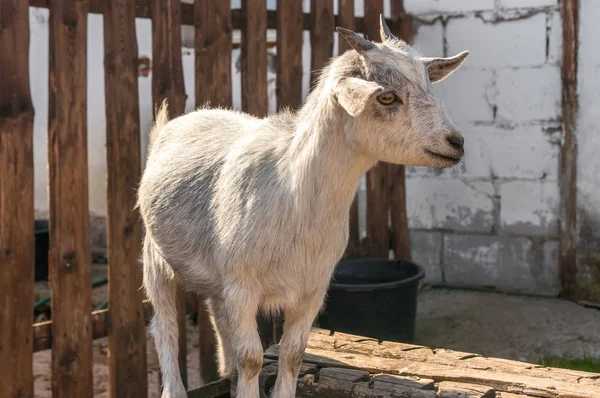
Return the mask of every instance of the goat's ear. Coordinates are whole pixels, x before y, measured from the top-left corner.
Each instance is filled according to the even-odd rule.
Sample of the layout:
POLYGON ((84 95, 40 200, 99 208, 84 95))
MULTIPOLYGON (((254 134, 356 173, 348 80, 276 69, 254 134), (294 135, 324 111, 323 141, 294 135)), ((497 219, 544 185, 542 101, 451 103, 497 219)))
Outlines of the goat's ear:
POLYGON ((375 44, 356 33, 350 30, 340 27, 336 27, 336 31, 345 39, 350 46, 360 54, 372 50, 376 48, 375 44))
POLYGON ((433 83, 443 80, 457 69, 469 55, 469 51, 464 51, 454 56, 446 58, 421 58, 427 69, 430 81, 433 83))
POLYGON ((350 77, 340 80, 334 91, 336 97, 338 102, 346 111, 351 116, 356 117, 364 110, 372 95, 383 89, 381 86, 376 83, 356 78, 350 77))

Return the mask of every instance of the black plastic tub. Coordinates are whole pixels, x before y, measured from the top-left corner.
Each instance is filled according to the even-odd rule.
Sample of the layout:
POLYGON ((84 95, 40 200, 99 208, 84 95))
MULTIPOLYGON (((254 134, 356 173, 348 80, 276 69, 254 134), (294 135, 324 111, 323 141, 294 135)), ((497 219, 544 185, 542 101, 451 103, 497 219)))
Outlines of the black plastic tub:
POLYGON ((48 262, 49 240, 49 229, 48 220, 44 219, 35 220, 35 279, 36 281, 48 279, 48 262))
POLYGON ((326 298, 324 310, 317 319, 317 325, 322 328, 340 332, 375 338, 381 340, 412 343, 415 333, 418 284, 424 277, 424 270, 418 265, 408 261, 398 261, 383 259, 354 259, 341 261, 337 266, 326 298))

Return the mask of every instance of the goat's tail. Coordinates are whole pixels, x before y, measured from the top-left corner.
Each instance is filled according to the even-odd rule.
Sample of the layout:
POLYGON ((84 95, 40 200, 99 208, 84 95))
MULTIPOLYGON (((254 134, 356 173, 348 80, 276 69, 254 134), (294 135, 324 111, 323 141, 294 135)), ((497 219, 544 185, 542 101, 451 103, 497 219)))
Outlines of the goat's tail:
POLYGON ((162 103, 156 110, 155 117, 155 121, 149 135, 149 151, 151 151, 154 143, 161 129, 167 124, 169 120, 168 113, 168 102, 165 98, 162 103))
POLYGON ((187 397, 180 373, 178 358, 179 351, 178 338, 179 333, 178 326, 176 301, 178 285, 173 270, 158 250, 155 243, 147 231, 143 246, 143 283, 146 293, 154 308, 154 313, 151 325, 151 332, 154 337, 163 383, 163 397, 187 397))

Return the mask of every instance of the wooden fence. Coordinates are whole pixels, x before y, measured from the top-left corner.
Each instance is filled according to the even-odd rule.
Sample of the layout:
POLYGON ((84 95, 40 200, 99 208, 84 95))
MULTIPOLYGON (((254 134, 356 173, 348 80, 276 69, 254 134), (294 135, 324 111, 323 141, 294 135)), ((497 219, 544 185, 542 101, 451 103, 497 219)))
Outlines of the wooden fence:
MULTIPOLYGON (((8 397, 33 397, 32 353, 52 348, 51 378, 54 397, 92 397, 92 340, 109 336, 109 376, 111 397, 147 396, 146 325, 152 309, 141 292, 141 268, 138 263, 142 231, 138 215, 134 210, 135 192, 141 173, 140 133, 138 94, 138 53, 134 19, 152 18, 152 94, 154 104, 169 99, 171 116, 184 113, 186 95, 183 82, 181 42, 181 24, 195 26, 195 91, 198 104, 210 100, 213 105, 232 106, 231 65, 232 29, 241 29, 242 104, 245 111, 261 116, 267 115, 267 52, 266 29, 277 29, 277 106, 297 107, 302 103, 301 76, 302 30, 311 31, 311 70, 319 70, 332 55, 335 25, 364 32, 371 40, 378 40, 378 18, 383 9, 383 0, 365 0, 365 18, 354 17, 354 0, 339 0, 339 14, 333 15, 333 0, 312 1, 310 14, 303 13, 300 1, 278 0, 278 12, 266 10, 265 0, 242 0, 242 10, 231 10, 228 0, 196 0, 195 4, 183 4, 178 0, 28 0, 0 0, 0 376, 0 395, 8 397), (87 114, 87 13, 104 14, 104 58, 106 101, 107 203, 107 239, 110 309, 92 312, 90 279, 91 263, 88 209, 87 114), (33 110, 29 79, 29 6, 49 8, 50 56, 49 69, 48 181, 50 232, 49 277, 52 295, 50 321, 32 325, 34 289, 33 110)), ((410 258, 406 223, 403 167, 380 164, 367 174, 367 240, 359 241, 357 200, 352 209, 351 241, 348 255, 387 256, 391 247, 398 258, 410 258), (391 232, 387 220, 391 214, 391 232)), ((200 346, 203 363, 214 356, 214 337, 205 312, 199 307, 200 346)), ((401 0, 392 0, 391 28, 407 39, 410 35, 410 21, 404 14, 401 0)), ((180 333, 185 336, 185 296, 180 297, 180 333)), ((186 380, 185 338, 180 339, 181 370, 186 380)), ((203 366, 202 375, 206 382, 216 376, 214 366, 203 366)), ((340 52, 348 49, 340 42, 340 52)))

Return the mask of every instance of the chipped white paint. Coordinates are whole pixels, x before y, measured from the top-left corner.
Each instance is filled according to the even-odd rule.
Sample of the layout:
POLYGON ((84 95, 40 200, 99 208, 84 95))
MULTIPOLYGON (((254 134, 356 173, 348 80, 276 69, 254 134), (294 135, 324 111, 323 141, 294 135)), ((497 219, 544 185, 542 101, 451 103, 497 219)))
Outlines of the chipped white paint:
MULTIPOLYGON (((446 36, 448 52, 453 54, 458 47, 472 48, 473 59, 464 67, 505 67, 538 66, 546 63, 546 13, 539 13, 528 18, 494 24, 485 22, 482 17, 470 16, 463 18, 449 19, 447 27, 446 36)), ((492 19, 491 13, 487 18, 492 19)))
POLYGON ((496 84, 498 88, 497 104, 498 108, 498 118, 513 123, 547 120, 557 120, 560 114, 561 100, 561 72, 558 66, 550 65, 545 65, 541 67, 532 68, 498 69, 496 84))
POLYGON ((558 236, 558 229, 557 213, 560 200, 558 185, 553 181, 544 182, 536 181, 509 181, 500 184, 501 205, 500 216, 501 228, 502 232, 526 235, 558 236))
POLYGON ((424 178, 407 178, 407 209, 410 227, 420 229, 443 229, 485 232, 491 232, 494 219, 493 213, 494 209, 493 198, 494 191, 491 183, 486 181, 477 181, 467 182, 457 179, 443 179, 423 177, 424 178))

